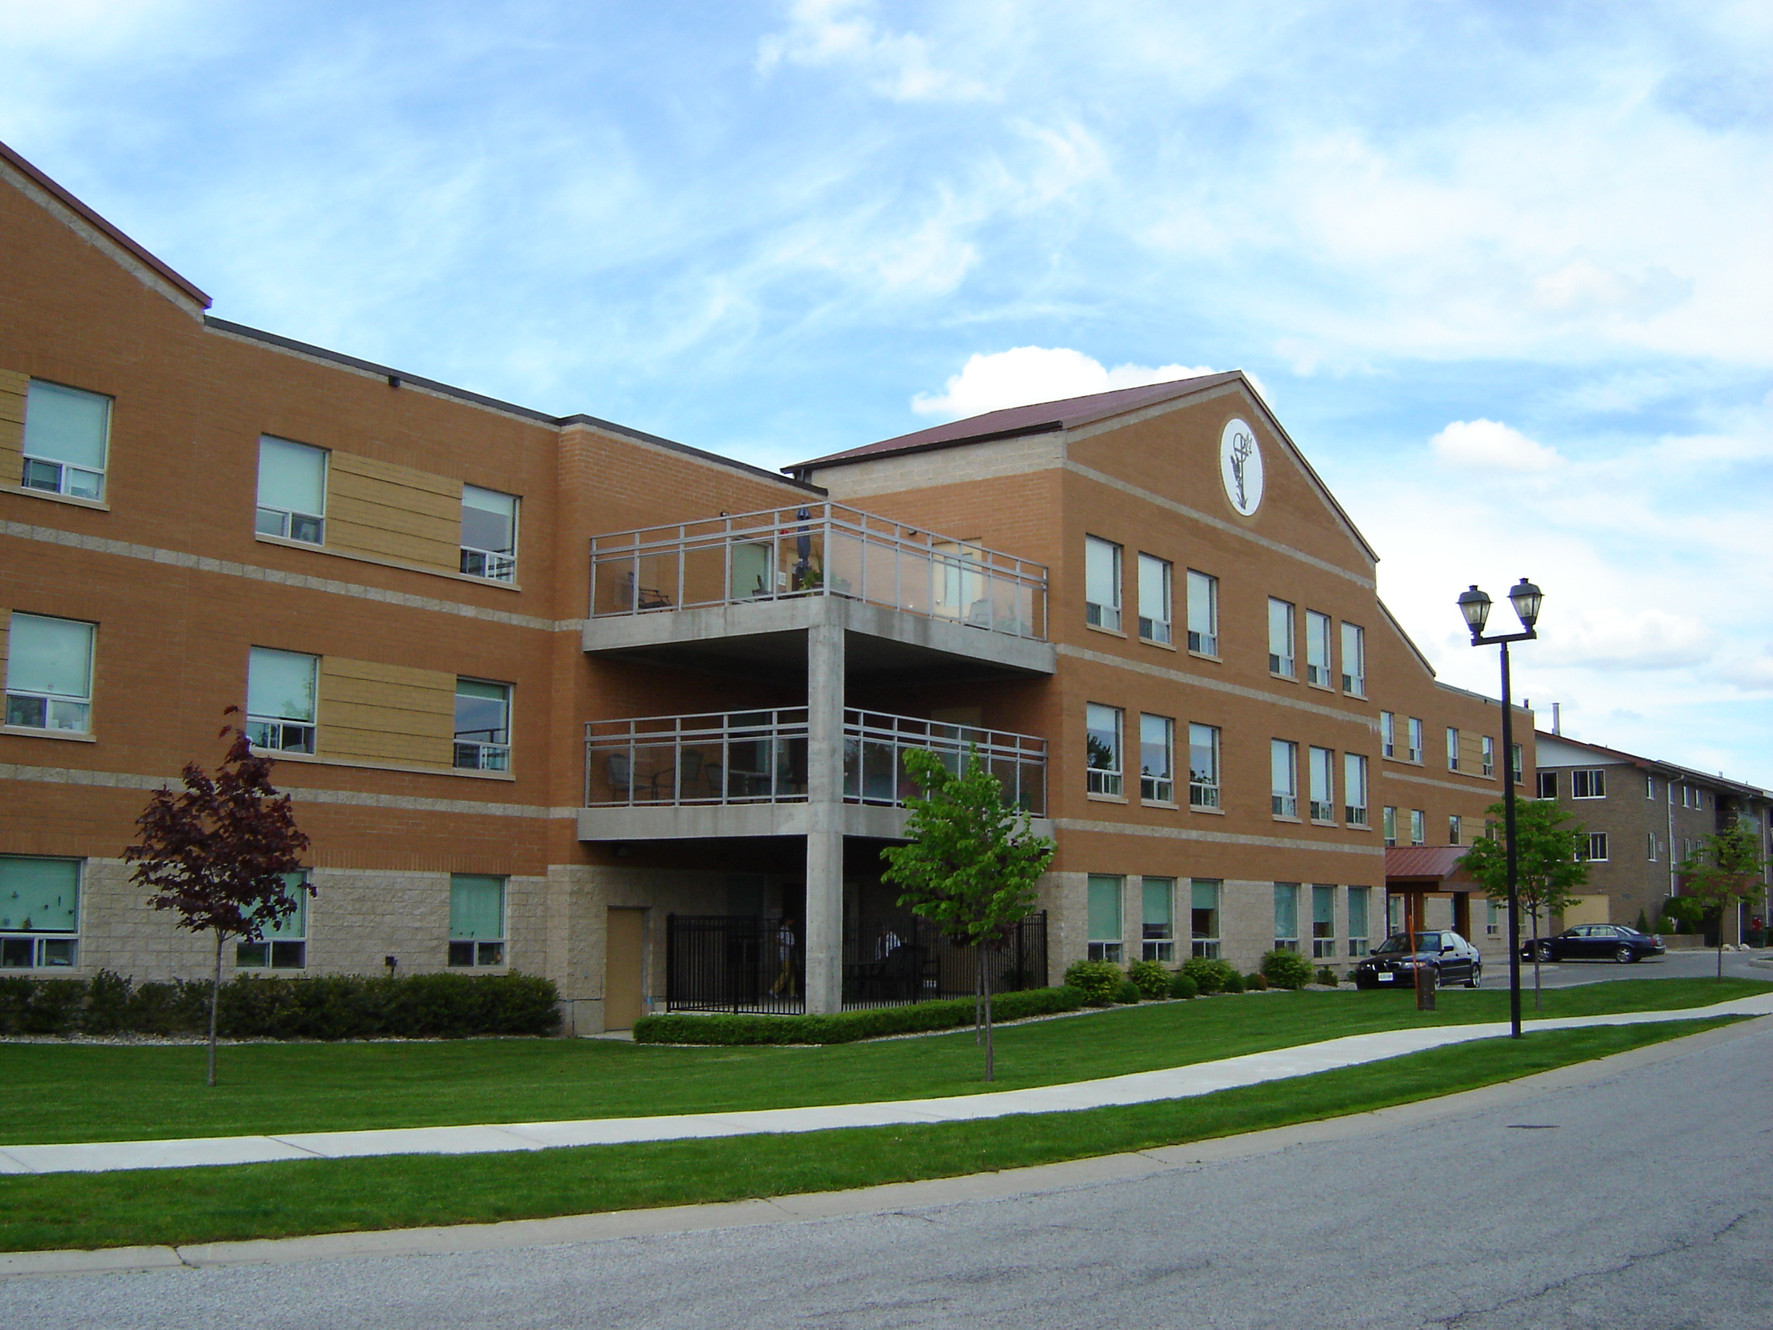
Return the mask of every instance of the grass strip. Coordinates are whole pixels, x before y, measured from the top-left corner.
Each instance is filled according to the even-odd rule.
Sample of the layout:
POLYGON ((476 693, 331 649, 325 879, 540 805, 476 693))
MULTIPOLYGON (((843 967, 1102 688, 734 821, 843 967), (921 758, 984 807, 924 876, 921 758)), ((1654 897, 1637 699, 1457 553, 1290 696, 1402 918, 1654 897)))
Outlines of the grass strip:
POLYGON ((1419 1052, 1386 1061, 1181 1100, 994 1120, 577 1148, 482 1156, 398 1156, 122 1173, 0 1177, 0 1251, 204 1242, 495 1221, 755 1198, 987 1172, 1224 1136, 1362 1112, 1471 1089, 1613 1054, 1731 1023, 1725 1019, 1528 1033, 1520 1042, 1502 1038, 1419 1052))
MULTIPOLYGON (((943 1096, 1071 1082, 1201 1062, 1375 1031, 1507 1020, 1506 991, 1445 990, 1434 1013, 1417 1013, 1409 991, 1272 993, 1147 1004, 1002 1028, 997 1035, 997 1082, 981 1082, 981 1055, 970 1030, 913 1039, 814 1047, 658 1047, 597 1040, 481 1040, 426 1043, 252 1044, 223 1048, 218 1088, 205 1090, 201 1046, 0 1044, 0 1080, 8 1089, 0 1145, 576 1119, 743 1110, 943 1096)), ((1771 985, 1743 979, 1619 980, 1546 993, 1546 1017, 1689 1008, 1769 991, 1771 985)))

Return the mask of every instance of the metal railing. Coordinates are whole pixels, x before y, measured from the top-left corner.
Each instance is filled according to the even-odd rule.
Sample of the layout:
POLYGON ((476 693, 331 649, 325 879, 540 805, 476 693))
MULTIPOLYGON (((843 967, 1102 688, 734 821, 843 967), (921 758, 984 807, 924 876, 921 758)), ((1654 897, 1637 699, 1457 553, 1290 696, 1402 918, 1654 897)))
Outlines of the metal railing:
MULTIPOLYGON (((808 727, 806 707, 591 721, 585 735, 585 807, 681 806, 799 802, 808 798, 808 727)), ((1046 741, 1032 736, 848 708, 844 713, 841 796, 845 802, 899 806, 920 789, 904 763, 907 753, 918 748, 933 751, 955 772, 974 754, 1002 783, 1006 804, 1040 816, 1045 812, 1046 741)))
POLYGON ((836 504, 815 503, 796 508, 784 508, 594 536, 591 550, 592 618, 819 595, 836 595, 1017 637, 1046 639, 1046 566, 836 504))

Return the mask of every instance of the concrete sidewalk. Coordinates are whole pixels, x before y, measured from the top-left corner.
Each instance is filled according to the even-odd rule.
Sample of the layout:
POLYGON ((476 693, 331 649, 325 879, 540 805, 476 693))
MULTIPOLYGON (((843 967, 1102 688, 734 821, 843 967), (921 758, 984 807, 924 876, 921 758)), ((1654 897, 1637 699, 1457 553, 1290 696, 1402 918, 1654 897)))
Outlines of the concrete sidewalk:
MULTIPOLYGON (((839 1128, 961 1121, 1126 1105, 1198 1096, 1222 1090, 1379 1061, 1422 1050, 1507 1035, 1509 1026, 1501 1022, 1367 1034, 1181 1067, 1067 1084, 930 1099, 716 1113, 511 1124, 427 1127, 251 1136, 0 1147, 0 1174, 113 1171, 404 1154, 471 1154, 765 1133, 797 1133, 839 1128)), ((1543 1030, 1773 1014, 1773 993, 1687 1010, 1564 1018, 1529 1022, 1530 1029, 1543 1030)))

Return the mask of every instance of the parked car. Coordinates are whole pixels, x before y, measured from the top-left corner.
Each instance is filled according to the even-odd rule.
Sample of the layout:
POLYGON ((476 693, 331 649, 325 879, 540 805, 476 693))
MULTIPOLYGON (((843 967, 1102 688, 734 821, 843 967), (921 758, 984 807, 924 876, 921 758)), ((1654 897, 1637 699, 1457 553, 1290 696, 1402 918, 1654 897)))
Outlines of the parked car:
POLYGON ((1585 924, 1572 927, 1553 937, 1523 943, 1522 959, 1537 959, 1544 962, 1578 959, 1611 960, 1621 964, 1635 962, 1646 956, 1662 956, 1666 949, 1659 935, 1647 935, 1629 926, 1605 924, 1585 924))
POLYGON ((1449 930, 1431 930, 1416 933, 1413 944, 1408 934, 1400 933, 1390 935, 1353 969, 1352 978, 1357 988, 1372 989, 1384 986, 1415 986, 1417 967, 1425 967, 1432 972, 1437 987, 1462 982, 1470 989, 1481 984, 1482 958, 1477 948, 1456 932, 1449 930))

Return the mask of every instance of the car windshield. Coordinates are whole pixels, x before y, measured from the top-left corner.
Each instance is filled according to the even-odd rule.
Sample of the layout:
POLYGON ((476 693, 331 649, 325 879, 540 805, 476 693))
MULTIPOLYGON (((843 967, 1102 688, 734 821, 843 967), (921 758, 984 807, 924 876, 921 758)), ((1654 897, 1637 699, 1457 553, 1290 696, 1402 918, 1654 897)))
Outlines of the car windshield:
POLYGON ((1418 933, 1416 937, 1415 947, 1411 947, 1407 934, 1394 934, 1387 937, 1377 950, 1377 954, 1387 954, 1408 953, 1414 951, 1437 951, 1440 946, 1440 935, 1436 933, 1418 933))

